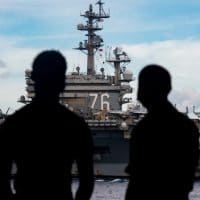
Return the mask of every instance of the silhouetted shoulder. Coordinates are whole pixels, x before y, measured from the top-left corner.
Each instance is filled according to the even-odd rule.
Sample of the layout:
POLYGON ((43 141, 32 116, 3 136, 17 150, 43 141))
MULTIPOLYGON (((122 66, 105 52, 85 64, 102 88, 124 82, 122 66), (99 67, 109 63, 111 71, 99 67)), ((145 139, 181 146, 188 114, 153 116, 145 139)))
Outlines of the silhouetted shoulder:
POLYGON ((10 121, 18 119, 32 117, 36 117, 35 114, 39 115, 37 117, 39 118, 41 118, 41 116, 47 118, 60 118, 67 119, 71 121, 75 120, 76 121, 78 122, 79 121, 83 122, 83 118, 82 118, 73 112, 68 109, 64 106, 58 103, 54 105, 49 104, 31 103, 30 103, 14 113, 14 114, 10 116, 8 120, 10 121), (33 113, 33 116, 32 115, 33 113))
POLYGON ((17 123, 16 119, 18 118, 18 113, 17 110, 14 114, 7 116, 5 120, 0 126, 0 137, 5 136, 8 138, 10 137, 10 134, 14 128, 17 123))
POLYGON ((180 128, 181 126, 184 131, 184 129, 188 130, 188 129, 192 131, 197 133, 199 135, 198 131, 199 132, 197 127, 194 122, 190 119, 184 114, 177 111, 177 116, 174 117, 176 117, 175 121, 180 123, 179 126, 180 124, 180 128))

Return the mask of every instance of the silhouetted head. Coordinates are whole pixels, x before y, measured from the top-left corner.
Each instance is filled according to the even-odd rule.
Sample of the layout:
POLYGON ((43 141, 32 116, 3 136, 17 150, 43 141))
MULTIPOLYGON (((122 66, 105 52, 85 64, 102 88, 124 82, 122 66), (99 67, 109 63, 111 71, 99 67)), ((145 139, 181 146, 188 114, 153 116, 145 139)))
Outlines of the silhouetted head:
POLYGON ((35 91, 36 95, 38 94, 42 94, 42 96, 57 96, 64 90, 65 82, 65 73, 67 68, 67 64, 65 59, 63 55, 58 51, 52 50, 46 50, 48 51, 44 51, 37 55, 33 62, 32 68, 31 79, 34 81, 35 85, 35 91))
POLYGON ((153 65, 148 65, 144 67, 141 71, 139 75, 138 95, 138 100, 148 109, 153 106, 155 106, 167 100, 167 97, 171 89, 171 78, 169 72, 161 66, 160 65, 152 64, 153 65))

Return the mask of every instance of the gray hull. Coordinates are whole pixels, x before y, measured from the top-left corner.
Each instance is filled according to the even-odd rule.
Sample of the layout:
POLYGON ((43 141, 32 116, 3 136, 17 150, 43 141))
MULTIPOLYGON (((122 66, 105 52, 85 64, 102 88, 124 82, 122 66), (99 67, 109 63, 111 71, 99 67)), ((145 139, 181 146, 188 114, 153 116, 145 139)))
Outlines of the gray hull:
POLYGON ((99 176, 112 177, 125 177, 129 175, 124 172, 124 171, 127 165, 127 163, 96 163, 95 162, 94 167, 95 176, 99 176))
POLYGON ((94 157, 94 169, 95 175, 104 176, 114 176, 118 177, 123 176, 127 176, 127 175, 124 171, 127 165, 129 156, 129 140, 124 138, 124 136, 123 132, 119 130, 114 130, 116 131, 97 131, 93 132, 94 144, 95 148, 94 157))

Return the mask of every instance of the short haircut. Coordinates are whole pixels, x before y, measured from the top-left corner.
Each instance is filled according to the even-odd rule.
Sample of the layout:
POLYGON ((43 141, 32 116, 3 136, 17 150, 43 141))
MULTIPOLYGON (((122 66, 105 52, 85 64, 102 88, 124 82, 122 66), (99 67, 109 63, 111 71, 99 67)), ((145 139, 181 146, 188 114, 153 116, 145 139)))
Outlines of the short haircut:
POLYGON ((59 51, 53 50, 47 50, 38 54, 34 60, 32 65, 32 69, 31 78, 34 82, 39 83, 54 81, 58 80, 61 76, 62 78, 65 74, 67 67, 67 63, 64 57, 59 51))

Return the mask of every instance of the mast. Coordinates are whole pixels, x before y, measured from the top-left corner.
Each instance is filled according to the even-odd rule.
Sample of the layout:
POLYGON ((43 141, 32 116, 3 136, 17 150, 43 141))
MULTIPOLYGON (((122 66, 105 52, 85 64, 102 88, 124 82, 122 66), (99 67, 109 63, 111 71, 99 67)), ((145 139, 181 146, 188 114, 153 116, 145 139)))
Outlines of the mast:
POLYGON ((120 85, 121 79, 122 70, 125 66, 125 63, 126 64, 131 62, 129 61, 131 61, 126 52, 122 51, 122 49, 118 47, 117 47, 113 50, 114 58, 111 58, 110 55, 106 61, 109 63, 113 63, 114 64, 115 72, 115 83, 116 85, 120 85), (123 67, 120 66, 123 65, 124 65, 123 67))
POLYGON ((90 9, 83 14, 80 15, 82 16, 86 18, 87 18, 86 25, 82 24, 78 24, 77 29, 81 31, 85 31, 87 32, 85 36, 87 36, 87 40, 84 40, 84 42, 79 42, 79 47, 74 49, 80 50, 86 54, 87 54, 87 74, 90 75, 95 75, 95 65, 94 56, 99 47, 103 46, 103 39, 98 35, 94 32, 102 30, 103 28, 99 26, 99 23, 103 21, 103 18, 108 18, 111 16, 108 14, 106 14, 103 8, 103 4, 105 4, 100 0, 96 3, 99 7, 99 9, 98 13, 96 13, 93 11, 93 7, 90 3, 89 8, 90 9))

